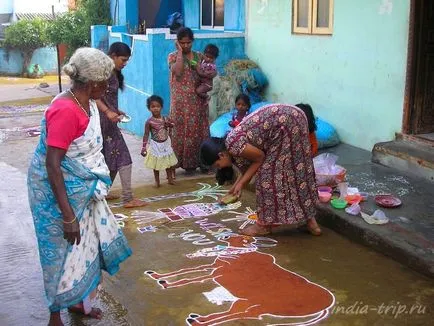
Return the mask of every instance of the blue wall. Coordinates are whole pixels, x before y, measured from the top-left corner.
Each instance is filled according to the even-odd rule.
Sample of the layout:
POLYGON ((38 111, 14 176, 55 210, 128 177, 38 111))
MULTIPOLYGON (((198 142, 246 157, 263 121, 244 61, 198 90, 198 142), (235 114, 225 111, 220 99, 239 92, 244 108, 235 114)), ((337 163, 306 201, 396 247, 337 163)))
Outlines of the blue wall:
MULTIPOLYGON (((22 75, 23 57, 21 52, 15 50, 7 51, 0 47, 0 75, 22 75)), ((42 67, 43 71, 47 74, 53 74, 57 73, 57 54, 55 48, 40 48, 35 51, 32 57, 31 64, 38 64, 42 67)))
MULTIPOLYGON (((139 24, 144 19, 148 21, 148 27, 161 27, 166 25, 168 15, 176 11, 182 11, 184 20, 184 25, 194 29, 200 29, 200 0, 149 0, 147 5, 145 0, 143 5, 151 12, 143 12, 145 8, 140 8, 141 12, 139 21, 139 0, 111 0, 111 11, 113 22, 119 25, 128 25, 130 30, 137 28, 139 24)), ((245 0, 225 0, 225 24, 224 29, 227 31, 245 31, 245 0)))
MULTIPOLYGON (((168 54, 175 51, 174 39, 176 35, 170 35, 167 29, 154 30, 150 29, 147 35, 136 35, 130 36, 120 33, 111 33, 109 37, 109 43, 125 40, 126 37, 132 37, 132 55, 127 66, 122 70, 125 77, 125 89, 120 93, 119 100, 119 107, 124 111, 128 113, 132 118, 131 122, 122 125, 122 127, 138 135, 143 135, 143 130, 144 122, 149 118, 150 114, 146 107, 146 98, 153 94, 157 94, 163 97, 164 101, 163 114, 167 115, 170 109, 169 68, 167 62, 168 54)), ((217 33, 198 33, 195 38, 193 49, 202 52, 207 43, 215 43, 220 49, 220 55, 217 60, 217 66, 221 72, 224 66, 229 60, 237 58, 245 58, 244 49, 244 34, 217 33)), ((100 41, 92 39, 92 44, 97 44, 100 41)), ((92 34, 92 37, 97 36, 97 34, 92 34)))
POLYGON ((108 29, 106 25, 93 25, 95 26, 91 26, 91 47, 96 48, 102 51, 107 53, 108 51, 109 37, 109 33, 108 29))
POLYGON ((141 24, 145 19, 147 28, 160 28, 166 26, 168 16, 174 12, 178 12, 182 13, 182 0, 139 0, 139 20, 141 24))
POLYGON ((185 26, 187 26, 193 29, 199 29, 200 27, 200 0, 183 0, 183 7, 182 5, 185 26))
POLYGON ((224 23, 224 31, 245 31, 245 0, 225 0, 224 23))
POLYGON ((139 13, 139 7, 138 0, 111 0, 110 5, 112 19, 114 24, 121 25, 126 25, 129 29, 133 30, 137 28, 139 24, 138 19, 139 13))
MULTIPOLYGON (((224 31, 245 31, 245 0, 225 0, 224 25, 224 31)), ((196 29, 200 29, 200 0, 183 0, 183 10, 185 25, 191 28, 196 29)))

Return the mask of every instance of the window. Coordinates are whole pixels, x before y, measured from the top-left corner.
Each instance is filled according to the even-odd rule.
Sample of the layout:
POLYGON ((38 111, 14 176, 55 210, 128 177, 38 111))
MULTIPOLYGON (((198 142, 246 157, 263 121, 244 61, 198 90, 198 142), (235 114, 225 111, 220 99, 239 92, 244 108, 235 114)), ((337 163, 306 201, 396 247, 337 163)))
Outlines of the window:
POLYGON ((201 28, 208 29, 224 29, 224 0, 201 0, 201 28))
POLYGON ((329 35, 333 33, 333 0, 293 0, 293 33, 308 34, 320 34, 329 35))

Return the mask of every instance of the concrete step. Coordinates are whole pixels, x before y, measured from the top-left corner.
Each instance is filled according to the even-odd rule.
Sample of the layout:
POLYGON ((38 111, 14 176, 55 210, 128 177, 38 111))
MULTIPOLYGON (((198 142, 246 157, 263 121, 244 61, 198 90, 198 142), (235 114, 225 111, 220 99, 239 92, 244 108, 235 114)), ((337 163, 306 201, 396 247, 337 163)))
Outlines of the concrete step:
POLYGON ((376 163, 396 169, 425 179, 434 182, 434 142, 400 139, 394 141, 379 143, 375 145, 372 151, 372 161, 376 163))
POLYGON ((370 152, 343 144, 326 150, 326 151, 339 156, 338 163, 347 169, 347 180, 351 187, 356 187, 361 191, 369 193, 368 201, 361 203, 362 211, 370 215, 377 209, 381 209, 389 219, 389 223, 382 225, 371 225, 367 223, 359 216, 348 215, 344 210, 333 209, 329 204, 321 204, 319 209, 318 222, 323 225, 355 241, 367 246, 429 277, 434 279, 434 187, 431 181, 388 167, 372 163, 370 152), (381 208, 376 205, 374 198, 378 194, 391 194, 400 198, 403 203, 399 208, 381 208))

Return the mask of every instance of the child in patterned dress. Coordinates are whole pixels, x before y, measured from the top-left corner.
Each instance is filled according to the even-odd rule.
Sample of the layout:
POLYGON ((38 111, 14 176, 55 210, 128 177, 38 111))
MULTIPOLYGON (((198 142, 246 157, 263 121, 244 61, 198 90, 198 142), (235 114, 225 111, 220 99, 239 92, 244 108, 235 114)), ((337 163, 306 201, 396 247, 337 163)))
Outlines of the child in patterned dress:
POLYGON ((141 155, 145 157, 145 166, 154 170, 155 187, 160 187, 159 170, 166 170, 167 178, 169 184, 173 185, 175 177, 175 166, 178 162, 178 161, 171 145, 171 140, 169 134, 170 130, 175 125, 169 119, 161 115, 161 111, 163 107, 163 100, 160 96, 152 95, 147 100, 147 106, 152 115, 145 123, 145 131, 143 139, 143 145, 141 155))

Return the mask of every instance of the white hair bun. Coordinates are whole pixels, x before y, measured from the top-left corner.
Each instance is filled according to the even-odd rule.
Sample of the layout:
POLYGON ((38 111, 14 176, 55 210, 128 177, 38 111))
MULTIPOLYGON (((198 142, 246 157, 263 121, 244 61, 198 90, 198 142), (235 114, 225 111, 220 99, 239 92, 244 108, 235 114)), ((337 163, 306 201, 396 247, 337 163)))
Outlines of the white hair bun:
POLYGON ((75 79, 75 76, 76 78, 78 74, 77 67, 72 63, 67 63, 63 68, 63 70, 67 76, 68 75, 71 79, 75 79))
POLYGON ((112 73, 114 68, 113 60, 103 52, 94 48, 83 47, 76 50, 68 62, 63 68, 63 70, 72 80, 86 83, 90 81, 97 82, 108 80, 112 73))

